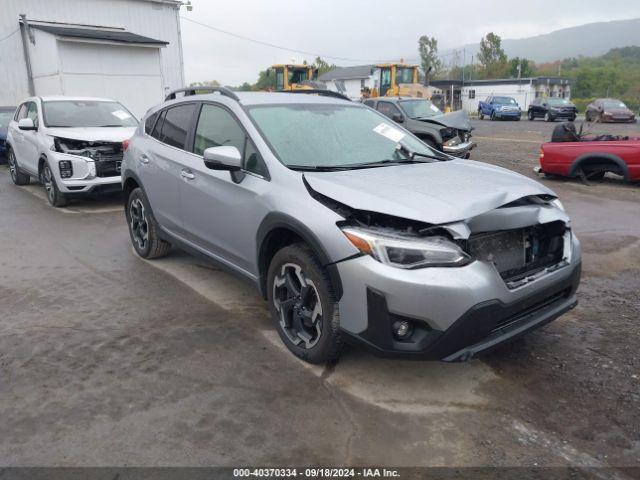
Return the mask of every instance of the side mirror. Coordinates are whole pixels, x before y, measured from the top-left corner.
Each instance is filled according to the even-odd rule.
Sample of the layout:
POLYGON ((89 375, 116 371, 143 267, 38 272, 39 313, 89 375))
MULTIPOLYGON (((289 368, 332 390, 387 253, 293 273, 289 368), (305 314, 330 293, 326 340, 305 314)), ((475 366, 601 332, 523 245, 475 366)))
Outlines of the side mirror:
POLYGON ((402 123, 404 122, 404 118, 403 115, 397 113, 392 115, 392 120, 397 123, 402 123))
POLYGON ((239 150, 233 146, 221 146, 217 147, 211 147, 206 149, 203 154, 204 162, 206 167, 213 170, 224 170, 232 172, 240 171, 242 167, 242 159, 239 150))
POLYGON ((30 118, 24 118, 19 120, 18 124, 18 128, 21 130, 32 131, 37 129, 34 124, 33 120, 30 118))
POLYGON ((543 107, 547 107, 549 105, 547 103, 543 103, 542 105, 543 107))

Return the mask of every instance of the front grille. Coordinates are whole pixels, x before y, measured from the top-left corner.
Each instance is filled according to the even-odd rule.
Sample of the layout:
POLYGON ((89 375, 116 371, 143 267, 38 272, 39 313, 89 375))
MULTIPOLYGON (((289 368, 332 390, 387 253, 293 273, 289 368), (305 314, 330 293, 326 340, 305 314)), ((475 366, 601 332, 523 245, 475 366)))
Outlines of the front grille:
POLYGON ((532 226, 519 229, 499 231, 472 235, 467 243, 467 250, 470 255, 479 260, 493 263, 505 282, 511 282, 528 276, 562 261, 564 252, 564 235, 566 231, 566 225, 562 220, 545 224, 532 226))
POLYGON ((96 168, 96 175, 99 177, 104 177, 119 176, 121 173, 121 165, 123 157, 122 152, 116 153, 103 153, 101 152, 94 155, 94 159, 96 168))

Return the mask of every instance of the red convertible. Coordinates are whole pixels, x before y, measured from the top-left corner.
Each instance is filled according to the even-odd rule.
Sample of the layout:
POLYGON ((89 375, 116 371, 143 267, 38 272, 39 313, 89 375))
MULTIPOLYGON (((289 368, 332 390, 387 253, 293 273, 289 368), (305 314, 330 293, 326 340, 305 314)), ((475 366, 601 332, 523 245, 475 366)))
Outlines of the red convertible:
POLYGON ((608 171, 621 176, 628 181, 640 181, 640 137, 634 137, 611 135, 584 135, 577 133, 574 125, 570 123, 564 123, 555 128, 552 137, 552 141, 542 144, 540 152, 540 167, 536 170, 540 173, 570 177, 577 177, 587 180, 601 180, 608 171))

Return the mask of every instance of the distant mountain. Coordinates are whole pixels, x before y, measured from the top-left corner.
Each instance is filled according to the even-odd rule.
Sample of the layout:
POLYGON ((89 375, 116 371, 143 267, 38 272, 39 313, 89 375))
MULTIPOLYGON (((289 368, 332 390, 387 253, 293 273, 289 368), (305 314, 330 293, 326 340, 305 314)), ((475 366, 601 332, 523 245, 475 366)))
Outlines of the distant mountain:
MULTIPOLYGON (((640 46, 640 18, 635 19, 592 23, 554 31, 550 33, 522 39, 503 39, 502 44, 506 54, 510 57, 524 57, 539 63, 549 62, 571 57, 584 56, 601 56, 613 48, 629 46, 640 46)), ((472 55, 477 56, 479 44, 465 45, 467 63, 472 55)))

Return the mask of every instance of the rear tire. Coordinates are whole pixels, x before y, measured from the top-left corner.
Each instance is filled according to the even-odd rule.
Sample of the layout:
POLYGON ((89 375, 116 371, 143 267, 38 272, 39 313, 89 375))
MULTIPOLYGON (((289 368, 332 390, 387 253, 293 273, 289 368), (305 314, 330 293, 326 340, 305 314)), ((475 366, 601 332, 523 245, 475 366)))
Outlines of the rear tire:
POLYGON ((289 350, 300 359, 313 364, 333 362, 339 357, 343 344, 340 331, 340 315, 331 280, 326 270, 319 261, 311 248, 304 243, 298 243, 283 248, 274 255, 269 267, 267 277, 267 291, 269 308, 279 336, 289 350))
POLYGON ((19 186, 28 185, 30 182, 30 176, 21 172, 18 165, 17 160, 14 153, 11 149, 7 149, 7 160, 9 167, 11 177, 14 184, 19 186))
POLYGON ((58 187, 54 176, 47 162, 45 161, 40 174, 40 182, 45 189, 47 195, 47 199, 50 205, 56 208, 61 208, 68 205, 68 200, 60 191, 58 187))
POLYGON ((159 237, 159 226, 152 213, 147 199, 142 189, 138 187, 131 192, 127 200, 125 212, 131 240, 136 253, 141 257, 147 259, 159 258, 167 255, 172 245, 159 237))

